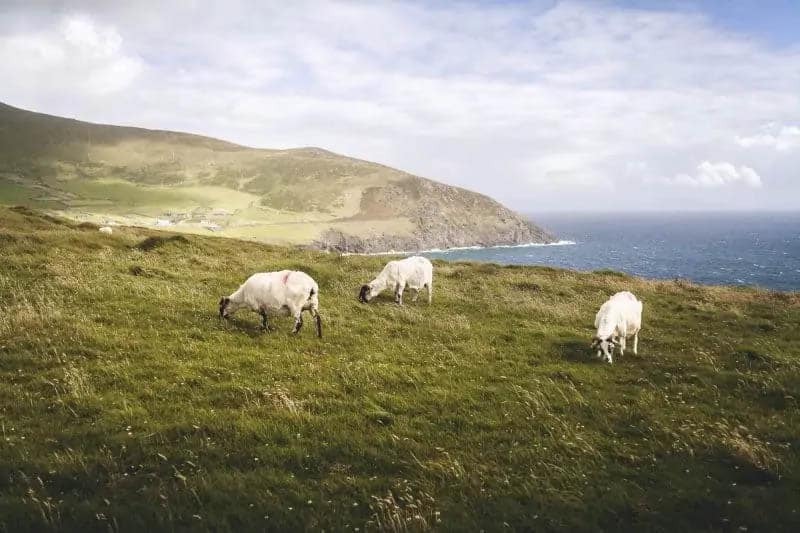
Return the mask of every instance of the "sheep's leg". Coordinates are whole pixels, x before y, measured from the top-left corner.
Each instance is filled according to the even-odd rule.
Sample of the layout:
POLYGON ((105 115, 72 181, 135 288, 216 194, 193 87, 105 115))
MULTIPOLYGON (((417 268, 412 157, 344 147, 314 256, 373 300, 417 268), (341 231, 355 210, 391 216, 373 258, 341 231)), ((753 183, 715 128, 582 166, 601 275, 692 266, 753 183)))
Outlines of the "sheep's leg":
POLYGON ((623 356, 626 348, 626 338, 623 334, 620 338, 620 356, 623 356))
POLYGON ((310 312, 315 322, 316 335, 320 338, 322 337, 322 325, 321 318, 318 311, 315 307, 310 308, 310 312))
POLYGON ((636 355, 638 355, 638 330, 637 333, 634 334, 633 343, 633 353, 636 355))
POLYGON ((402 299, 402 295, 405 288, 405 283, 399 282, 396 284, 395 293, 395 302, 399 305, 403 305, 402 299))
POLYGON ((261 326, 264 331, 268 331, 269 330, 268 319, 266 311, 262 309, 259 313, 261 317, 261 326))
POLYGON ((298 333, 301 328, 303 324, 302 315, 302 307, 297 309, 291 309, 290 311, 292 315, 293 315, 295 319, 294 326, 291 333, 294 334, 298 333))
POLYGON ((295 321, 294 326, 291 333, 293 334, 297 334, 301 328, 303 324, 302 316, 298 315, 296 316, 295 317, 295 321))
POLYGON ((427 290, 427 295, 428 303, 429 305, 432 301, 432 283, 428 282, 425 286, 427 290))

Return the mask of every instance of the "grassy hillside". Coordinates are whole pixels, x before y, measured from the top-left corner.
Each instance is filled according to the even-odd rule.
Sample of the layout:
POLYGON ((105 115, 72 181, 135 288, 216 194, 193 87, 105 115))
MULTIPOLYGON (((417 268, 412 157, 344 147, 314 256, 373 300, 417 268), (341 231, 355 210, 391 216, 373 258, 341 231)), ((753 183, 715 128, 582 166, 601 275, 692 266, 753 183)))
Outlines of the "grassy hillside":
POLYGON ((390 294, 367 306, 356 302, 357 287, 379 270, 386 258, 343 256, 195 235, 136 247, 154 232, 122 227, 111 236, 22 209, 0 209, 0 400, 3 444, 0 448, 0 531, 57 529, 138 531, 145 528, 215 530, 480 530, 506 529, 796 531, 800 528, 800 295, 741 288, 705 287, 683 282, 649 281, 609 272, 582 273, 546 268, 436 262, 434 304, 393 305, 390 294), (272 320, 273 332, 259 332, 257 315, 241 314, 232 324, 219 321, 215 304, 252 272, 287 268, 304 270, 319 281, 325 338, 317 339, 308 327, 292 338, 290 318, 272 320), (623 288, 634 291, 646 304, 639 356, 618 357, 612 367, 595 361, 587 350, 595 311, 608 295, 623 288))
POLYGON ((301 243, 335 247, 348 246, 375 251, 487 244, 508 244, 545 241, 551 236, 486 196, 421 178, 375 163, 349 158, 316 148, 281 150, 254 149, 196 135, 89 123, 22 110, 0 103, 0 205, 21 204, 54 211, 74 219, 102 223, 114 221, 127 225, 153 225, 157 217, 172 222, 174 231, 209 234, 209 226, 221 235, 275 242, 301 243))

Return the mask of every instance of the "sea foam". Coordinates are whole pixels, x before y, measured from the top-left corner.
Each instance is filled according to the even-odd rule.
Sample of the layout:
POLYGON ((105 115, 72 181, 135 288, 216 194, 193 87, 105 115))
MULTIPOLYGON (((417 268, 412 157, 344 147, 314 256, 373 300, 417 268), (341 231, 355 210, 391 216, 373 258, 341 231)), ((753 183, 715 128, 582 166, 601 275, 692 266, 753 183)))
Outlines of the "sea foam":
POLYGON ((509 245, 481 246, 477 245, 460 247, 444 248, 446 249, 435 248, 417 251, 398 251, 392 250, 384 252, 358 253, 347 252, 342 255, 365 255, 370 256, 393 255, 424 254, 435 253, 446 254, 452 252, 467 250, 485 250, 511 248, 545 247, 554 246, 564 246, 578 244, 574 241, 570 240, 561 240, 551 243, 529 243, 509 245))

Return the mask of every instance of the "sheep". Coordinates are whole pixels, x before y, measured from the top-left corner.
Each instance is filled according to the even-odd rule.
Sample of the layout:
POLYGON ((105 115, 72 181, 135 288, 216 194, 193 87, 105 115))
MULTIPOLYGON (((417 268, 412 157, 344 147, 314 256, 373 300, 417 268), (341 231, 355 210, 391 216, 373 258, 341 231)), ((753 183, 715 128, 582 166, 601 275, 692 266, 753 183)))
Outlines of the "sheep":
POLYGON ((377 296, 387 288, 392 288, 395 293, 395 302, 399 305, 403 304, 402 298, 406 285, 414 291, 412 302, 416 301, 418 297, 420 288, 427 288, 427 298, 429 305, 432 300, 432 287, 433 267, 429 259, 419 256, 414 256, 401 260, 390 261, 376 278, 361 287, 358 298, 360 302, 366 303, 377 296))
POLYGON ((111 227, 107 226, 104 226, 99 228, 99 232, 110 235, 113 233, 113 229, 111 227))
POLYGON ((608 363, 612 363, 612 355, 617 344, 620 348, 620 355, 624 355, 626 344, 626 338, 633 337, 633 352, 638 356, 638 334, 641 328, 643 304, 631 292, 623 291, 615 294, 602 305, 596 316, 595 323, 597 330, 591 345, 592 349, 597 349, 597 357, 603 359, 608 363))
POLYGON ((219 299, 219 316, 226 319, 241 308, 248 308, 260 314, 262 321, 262 329, 268 330, 268 313, 287 312, 295 318, 292 334, 296 334, 303 325, 302 312, 309 311, 315 321, 316 333, 318 337, 322 337, 322 329, 321 318, 318 311, 319 304, 318 297, 319 291, 317 283, 305 272, 284 270, 276 272, 257 273, 250 276, 232 295, 219 299))

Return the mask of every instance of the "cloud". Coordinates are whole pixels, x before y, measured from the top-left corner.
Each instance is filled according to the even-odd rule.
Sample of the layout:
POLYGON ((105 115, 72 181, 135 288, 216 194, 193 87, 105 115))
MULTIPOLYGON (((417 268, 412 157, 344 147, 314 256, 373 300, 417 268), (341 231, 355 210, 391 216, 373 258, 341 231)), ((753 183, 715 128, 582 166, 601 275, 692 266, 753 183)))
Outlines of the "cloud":
POLYGON ((115 28, 97 28, 90 18, 83 16, 70 16, 62 20, 61 31, 65 41, 88 54, 97 57, 110 57, 118 52, 122 43, 122 39, 115 28))
POLYGON ((82 100, 119 92, 130 86, 145 68, 144 62, 134 54, 127 53, 123 48, 123 39, 115 27, 98 25, 90 16, 65 16, 48 31, 34 31, 0 36, 0 62, 4 63, 0 71, 4 79, 13 80, 10 84, 15 93, 44 94, 61 92, 66 94, 65 101, 73 97, 82 100))
MULTIPOLYGON (((318 146, 484 192, 521 210, 551 205, 595 209, 597 193, 608 189, 641 208, 664 206, 664 197, 679 191, 656 176, 676 176, 699 161, 733 161, 768 172, 770 196, 758 197, 765 208, 800 197, 800 183, 796 178, 800 150, 792 149, 795 124, 800 124, 800 44, 776 48, 750 35, 721 28, 710 15, 699 10, 631 9, 604 2, 539 0, 523 3, 383 3, 308 1, 281 3, 232 0, 223 6, 210 1, 169 3, 152 10, 136 2, 21 3, 3 12, 0 26, 0 100, 23 107, 90 120, 196 132, 260 147, 318 146), (767 120, 784 125, 761 131, 757 128, 767 120)), ((725 199, 699 185, 685 204, 752 206, 751 187, 728 187, 725 199)), ((739 167, 740 183, 757 182, 739 167)))
POLYGON ((679 174, 667 182, 674 185, 698 188, 717 188, 725 186, 740 185, 752 188, 759 188, 763 186, 762 180, 756 171, 749 167, 745 166, 736 167, 732 164, 727 162, 713 162, 705 161, 698 165, 695 175, 679 174))
POLYGON ((759 133, 751 136, 740 136, 735 139, 740 146, 747 148, 756 147, 765 147, 772 148, 780 152, 788 151, 800 148, 800 126, 780 126, 773 123, 763 127, 759 133))

